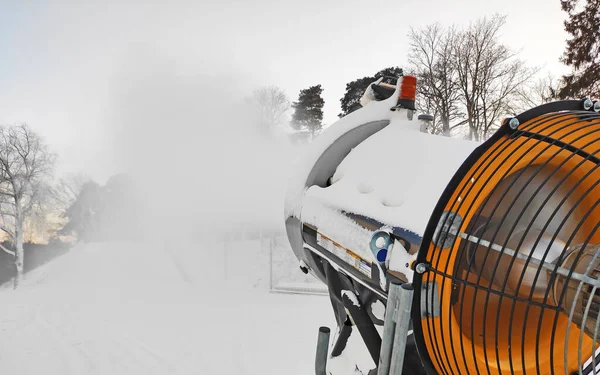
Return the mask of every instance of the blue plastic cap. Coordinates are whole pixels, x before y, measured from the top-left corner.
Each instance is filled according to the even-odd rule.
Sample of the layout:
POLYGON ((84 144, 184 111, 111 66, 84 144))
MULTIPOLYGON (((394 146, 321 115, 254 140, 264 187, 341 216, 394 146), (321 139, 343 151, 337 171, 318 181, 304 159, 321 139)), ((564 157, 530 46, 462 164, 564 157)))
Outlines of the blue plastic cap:
POLYGON ((377 254, 377 260, 381 263, 385 262, 387 255, 388 250, 386 249, 381 249, 377 254))

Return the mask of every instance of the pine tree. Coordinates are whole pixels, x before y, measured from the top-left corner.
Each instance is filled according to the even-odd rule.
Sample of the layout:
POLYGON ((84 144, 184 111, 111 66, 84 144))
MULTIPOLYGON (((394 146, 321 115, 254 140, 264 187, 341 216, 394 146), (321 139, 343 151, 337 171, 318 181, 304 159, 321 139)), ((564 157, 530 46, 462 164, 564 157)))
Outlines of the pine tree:
MULTIPOLYGON (((360 78, 346 84, 346 91, 344 95, 340 100, 342 112, 338 115, 340 118, 361 108, 360 99, 370 84, 381 77, 399 77, 403 75, 403 70, 398 67, 390 67, 381 70, 374 75, 360 78)), ((388 82, 385 78, 383 82, 388 82)))
POLYGON ((563 77, 564 84, 559 93, 560 98, 578 98, 586 96, 600 97, 600 40, 598 36, 600 32, 600 0, 576 0, 561 0, 562 10, 568 13, 568 18, 565 22, 565 29, 572 37, 568 40, 563 62, 573 68, 573 72, 563 77))
POLYGON ((292 118, 292 124, 295 128, 300 129, 305 128, 311 133, 311 140, 317 131, 322 128, 323 112, 324 101, 321 95, 323 90, 320 84, 300 91, 298 101, 293 103, 292 106, 295 111, 292 118))

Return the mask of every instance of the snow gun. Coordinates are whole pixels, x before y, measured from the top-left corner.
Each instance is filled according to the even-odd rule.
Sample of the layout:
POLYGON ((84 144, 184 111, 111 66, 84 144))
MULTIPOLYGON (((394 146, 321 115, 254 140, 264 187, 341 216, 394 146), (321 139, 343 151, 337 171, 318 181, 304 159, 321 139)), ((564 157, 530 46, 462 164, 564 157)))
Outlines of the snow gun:
POLYGON ((285 220, 288 239, 303 271, 326 283, 338 327, 330 340, 328 327, 320 327, 315 368, 318 375, 367 374, 600 374, 600 230, 600 102, 591 99, 559 101, 541 105, 504 120, 498 130, 483 144, 428 133, 433 116, 421 115, 415 118, 416 77, 404 76, 392 84, 375 81, 360 100, 364 107, 336 121, 314 141, 299 165, 286 197, 285 220))

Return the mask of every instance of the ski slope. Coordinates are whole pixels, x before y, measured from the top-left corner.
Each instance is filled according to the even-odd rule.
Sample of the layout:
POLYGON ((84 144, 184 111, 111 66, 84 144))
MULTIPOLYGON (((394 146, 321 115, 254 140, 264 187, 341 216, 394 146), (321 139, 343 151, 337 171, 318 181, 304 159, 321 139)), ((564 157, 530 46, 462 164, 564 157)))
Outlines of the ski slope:
POLYGON ((242 251, 230 251, 226 274, 218 256, 222 253, 224 243, 180 244, 107 243, 78 246, 62 257, 30 273, 19 290, 13 291, 7 287, 0 290, 0 367, 3 373, 28 374, 261 374, 308 374, 314 372, 314 351, 318 327, 322 325, 335 326, 328 298, 323 296, 271 294, 255 280, 260 270, 252 268, 252 254, 257 254, 260 242, 236 243, 242 251))

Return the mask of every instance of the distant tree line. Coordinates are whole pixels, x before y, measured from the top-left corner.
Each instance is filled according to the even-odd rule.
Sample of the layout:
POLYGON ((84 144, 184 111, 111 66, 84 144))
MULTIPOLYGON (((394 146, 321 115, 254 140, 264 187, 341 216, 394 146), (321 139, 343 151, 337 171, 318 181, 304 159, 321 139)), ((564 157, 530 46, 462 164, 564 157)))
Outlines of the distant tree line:
POLYGON ((323 88, 319 85, 311 86, 300 91, 297 101, 291 103, 283 90, 275 86, 268 86, 260 88, 254 91, 250 97, 246 99, 246 103, 250 105, 251 123, 252 121, 260 134, 267 135, 272 134, 275 129, 288 127, 296 133, 305 131, 308 136, 306 141, 312 140, 319 132, 323 127, 323 112, 324 100, 322 97, 323 88), (287 119, 287 114, 291 111, 291 118, 287 119))
POLYGON ((18 287, 23 277, 25 258, 25 243, 54 243, 56 249, 64 249, 61 243, 61 236, 67 235, 72 236, 77 240, 94 241, 136 238, 140 233, 138 207, 132 181, 125 174, 111 177, 103 187, 79 174, 60 179, 56 184, 53 180, 56 156, 49 148, 42 137, 24 124, 18 125, 0 125, 0 231, 5 235, 0 240, 0 251, 13 258, 14 270, 14 289, 18 287))
POLYGON ((410 70, 418 77, 418 109, 434 115, 434 125, 429 129, 433 132, 449 136, 452 131, 464 129, 466 138, 479 141, 487 138, 496 130, 502 119, 524 109, 523 97, 530 97, 530 84, 538 69, 527 66, 509 47, 499 41, 500 30, 507 20, 505 16, 495 15, 482 18, 466 27, 444 27, 439 24, 432 24, 420 29, 411 29, 409 34, 410 48, 409 60, 410 70))
POLYGON ((460 134, 460 130, 466 128, 465 136, 470 139, 483 140, 493 134, 503 118, 535 106, 557 99, 580 99, 584 97, 600 98, 600 0, 560 0, 562 8, 569 16, 564 23, 565 29, 571 36, 561 61, 574 70, 560 79, 555 79, 550 75, 536 78, 539 69, 527 65, 515 52, 499 41, 499 33, 506 20, 505 16, 496 15, 482 18, 466 27, 443 27, 439 24, 432 24, 420 29, 411 29, 409 36, 410 43, 409 68, 419 79, 417 104, 420 110, 434 115, 434 126, 429 129, 433 132, 448 135, 453 131, 460 134))
MULTIPOLYGON (((340 101, 341 111, 338 116, 343 117, 359 109, 361 96, 370 84, 383 77, 384 81, 402 76, 405 71, 418 77, 417 111, 434 115, 433 125, 429 129, 432 133, 457 136, 479 141, 484 140, 494 133, 503 119, 534 106, 562 98, 600 97, 600 0, 560 0, 562 8, 568 16, 564 23, 565 29, 570 35, 562 61, 574 70, 558 80, 551 75, 539 77, 539 68, 530 66, 512 49, 500 41, 500 32, 506 21, 506 16, 496 14, 490 17, 483 17, 465 26, 446 26, 436 23, 417 29, 411 28, 408 36, 409 48, 408 65, 403 69, 397 66, 388 67, 370 75, 357 78, 347 83, 344 94, 340 101)), ((291 103, 280 88, 268 87, 255 91, 251 102, 255 103, 261 128, 268 129, 288 125, 296 131, 307 131, 311 140, 323 127, 323 89, 320 84, 301 90, 297 101, 291 103), (294 110, 289 120, 285 115, 290 110, 294 110)))
MULTIPOLYGON (((482 140, 493 134, 502 119, 532 105, 536 105, 556 97, 555 82, 551 78, 534 82, 533 78, 538 71, 518 58, 518 54, 499 41, 500 30, 507 20, 505 16, 496 15, 482 18, 464 27, 444 27, 439 24, 433 24, 420 29, 411 29, 408 36, 409 46, 409 63, 406 69, 396 66, 384 68, 371 75, 356 78, 347 83, 344 94, 340 101, 341 111, 338 116, 343 117, 361 108, 360 99, 369 85, 380 78, 387 83, 393 83, 407 71, 418 77, 417 108, 420 112, 432 114, 435 120, 429 131, 449 136, 456 135, 475 140, 482 140)), ((256 104, 258 113, 277 114, 273 116, 261 115, 263 128, 272 128, 286 122, 283 115, 288 109, 294 109, 289 123, 294 130, 306 130, 312 139, 322 129, 323 111, 322 85, 316 85, 300 91, 297 102, 290 103, 280 89, 270 87, 255 91, 252 102, 256 104), (266 110, 264 103, 268 103, 266 110)))

